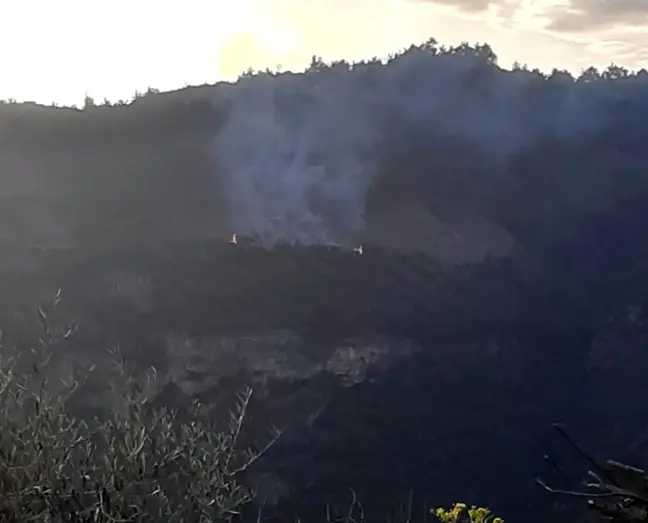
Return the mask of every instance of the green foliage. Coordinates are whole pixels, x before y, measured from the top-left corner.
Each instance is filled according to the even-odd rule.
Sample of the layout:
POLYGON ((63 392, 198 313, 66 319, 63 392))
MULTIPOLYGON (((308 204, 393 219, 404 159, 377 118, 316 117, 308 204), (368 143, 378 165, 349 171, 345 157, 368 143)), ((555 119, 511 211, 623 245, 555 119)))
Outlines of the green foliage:
POLYGON ((208 407, 197 403, 181 422, 176 411, 151 406, 149 390, 156 374, 150 373, 147 380, 135 379, 127 370, 123 359, 116 362, 121 379, 113 383, 114 401, 109 414, 91 421, 82 421, 71 416, 66 406, 90 373, 73 375, 56 383, 48 378, 56 344, 45 312, 40 308, 38 317, 45 331, 40 349, 30 352, 31 373, 24 373, 25 357, 6 357, 7 349, 0 352, 0 461, 0 522, 158 522, 206 522, 231 520, 254 494, 237 479, 264 451, 239 450, 239 440, 251 391, 242 394, 225 430, 216 431, 208 419, 208 407))

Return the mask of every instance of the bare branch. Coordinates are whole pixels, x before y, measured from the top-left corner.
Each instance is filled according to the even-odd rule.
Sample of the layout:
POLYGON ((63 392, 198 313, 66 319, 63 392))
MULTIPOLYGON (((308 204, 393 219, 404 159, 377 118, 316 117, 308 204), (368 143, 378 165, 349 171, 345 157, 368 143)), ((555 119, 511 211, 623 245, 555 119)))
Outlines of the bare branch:
POLYGON ((556 489, 550 487, 540 479, 536 479, 536 482, 547 491, 553 494, 565 495, 574 497, 591 498, 593 499, 598 498, 603 498, 622 497, 644 502, 648 504, 648 498, 644 497, 622 489, 617 489, 611 486, 605 486, 605 488, 612 488, 613 490, 607 492, 593 493, 556 489))

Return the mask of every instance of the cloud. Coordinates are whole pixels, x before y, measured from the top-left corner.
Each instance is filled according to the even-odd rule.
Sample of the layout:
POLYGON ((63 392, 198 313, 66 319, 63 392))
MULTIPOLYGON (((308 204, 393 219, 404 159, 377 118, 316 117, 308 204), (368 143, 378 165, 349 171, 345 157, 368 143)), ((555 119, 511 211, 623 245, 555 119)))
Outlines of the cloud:
POLYGON ((487 11, 491 5, 498 4, 499 2, 491 0, 411 0, 412 3, 425 3, 453 7, 466 12, 475 13, 487 11))
POLYGON ((586 32, 599 29, 612 29, 620 27, 635 27, 648 25, 648 3, 644 0, 571 0, 569 5, 556 7, 549 28, 556 31, 569 32, 586 32))
POLYGON ((634 68, 644 67, 648 56, 648 2, 644 0, 567 0, 567 4, 550 6, 545 11, 547 22, 544 27, 545 31, 559 38, 572 41, 581 48, 591 65, 602 67, 612 62, 634 68))
POLYGON ((437 3, 449 6, 456 7, 462 10, 472 12, 479 12, 488 10, 491 4, 498 3, 491 0, 437 0, 437 3))

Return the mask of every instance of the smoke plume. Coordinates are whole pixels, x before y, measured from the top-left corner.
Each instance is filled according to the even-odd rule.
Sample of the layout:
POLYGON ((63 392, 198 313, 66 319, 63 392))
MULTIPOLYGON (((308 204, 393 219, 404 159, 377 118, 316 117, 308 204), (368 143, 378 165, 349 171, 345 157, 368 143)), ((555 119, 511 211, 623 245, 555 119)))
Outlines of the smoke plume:
MULTIPOLYGON (((232 226, 240 234, 257 236, 267 242, 296 241, 307 243, 344 244, 365 227, 368 199, 384 176, 399 176, 398 172, 385 173, 384 160, 395 147, 406 157, 417 148, 432 157, 440 137, 464 140, 483 150, 501 176, 492 173, 493 184, 501 183, 511 157, 545 139, 581 141, 599 132, 606 121, 606 106, 620 93, 616 83, 598 78, 591 82, 558 72, 548 76, 525 70, 505 71, 497 67, 495 54, 486 46, 439 49, 433 44, 418 45, 383 62, 376 60, 352 65, 344 62, 327 65, 314 62, 306 73, 261 73, 241 78, 224 96, 226 120, 214 138, 213 151, 222 191, 227 197, 232 226)), ((477 187, 489 185, 490 181, 474 179, 477 187)), ((420 172, 432 180, 440 172, 420 172)))

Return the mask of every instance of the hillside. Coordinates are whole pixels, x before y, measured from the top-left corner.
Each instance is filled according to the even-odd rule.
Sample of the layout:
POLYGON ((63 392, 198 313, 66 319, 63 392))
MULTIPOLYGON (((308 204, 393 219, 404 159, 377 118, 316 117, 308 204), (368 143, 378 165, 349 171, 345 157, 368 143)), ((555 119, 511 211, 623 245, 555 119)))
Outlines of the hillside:
POLYGON ((508 520, 546 520, 552 504, 532 481, 537 474, 552 476, 542 459, 554 447, 547 437, 552 421, 564 421, 590 449, 641 462, 645 456, 642 380, 646 274, 643 233, 648 225, 645 139, 648 135, 646 75, 612 68, 599 75, 589 70, 576 80, 561 72, 504 71, 488 47, 441 48, 431 41, 381 63, 314 65, 304 74, 261 74, 243 77, 239 82, 145 95, 127 106, 95 106, 80 110, 19 104, 0 104, 0 280, 3 286, 0 313, 8 337, 26 342, 33 327, 28 311, 62 287, 61 319, 79 326, 67 353, 79 360, 101 362, 105 345, 119 345, 138 365, 156 365, 167 382, 159 396, 171 404, 194 397, 221 398, 248 381, 259 390, 258 428, 270 421, 289 428, 284 442, 262 464, 254 479, 282 510, 287 506, 316 511, 330 498, 345 499, 351 486, 360 494, 367 511, 385 511, 414 491, 417 503, 447 504, 448 499, 490 504, 508 520), (228 243, 233 232, 241 238, 239 246, 228 243))

